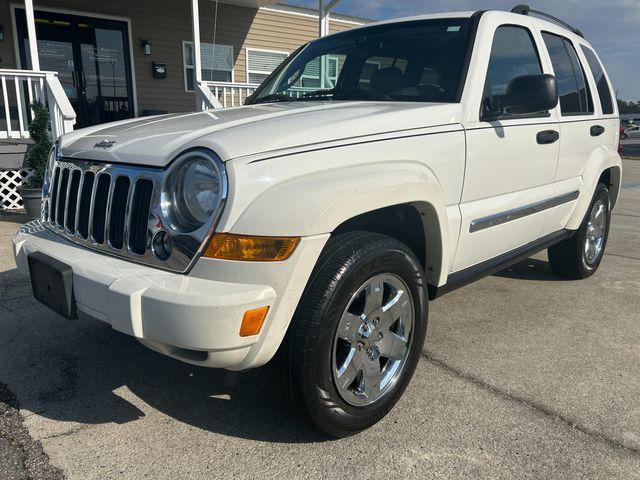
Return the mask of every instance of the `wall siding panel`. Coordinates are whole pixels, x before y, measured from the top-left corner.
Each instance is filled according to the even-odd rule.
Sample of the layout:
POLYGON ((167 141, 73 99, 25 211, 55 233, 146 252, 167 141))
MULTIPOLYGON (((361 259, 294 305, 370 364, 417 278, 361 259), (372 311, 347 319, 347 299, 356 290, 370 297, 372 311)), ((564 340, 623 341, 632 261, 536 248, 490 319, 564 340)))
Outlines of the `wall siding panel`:
MULTIPOLYGON (((190 111, 195 108, 195 93, 185 91, 183 67, 182 41, 190 41, 192 37, 190 2, 186 0, 156 0, 152 1, 108 0, 37 0, 34 8, 52 8, 70 10, 79 14, 92 13, 126 18, 130 21, 134 71, 137 95, 138 112, 141 116, 146 109, 173 112, 190 111), (168 68, 167 80, 152 79, 151 61, 165 62, 168 68), (143 55, 140 43, 143 38, 152 44, 152 55, 143 55)), ((307 16, 268 9, 255 9, 219 3, 217 27, 215 33, 217 43, 231 45, 234 50, 234 82, 246 82, 246 48, 252 48, 292 52, 304 43, 318 37, 318 20, 307 16)), ((6 0, 0 2, 0 23, 5 29, 5 40, 0 42, 0 68, 17 68, 13 35, 10 4, 6 0)), ((207 0, 200 0, 201 41, 213 43, 215 12, 215 3, 207 0)), ((331 33, 339 32, 353 27, 354 23, 331 20, 331 33)), ((19 0, 14 5, 23 5, 19 0)))

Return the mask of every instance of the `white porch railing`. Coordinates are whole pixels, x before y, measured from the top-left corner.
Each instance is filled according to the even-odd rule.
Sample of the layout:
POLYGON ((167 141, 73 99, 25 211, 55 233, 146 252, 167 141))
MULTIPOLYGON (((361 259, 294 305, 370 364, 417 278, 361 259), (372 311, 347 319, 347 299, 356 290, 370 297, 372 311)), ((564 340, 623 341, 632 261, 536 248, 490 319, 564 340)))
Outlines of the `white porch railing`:
POLYGON ((248 97, 256 90, 259 85, 257 84, 242 83, 220 82, 202 81, 199 87, 204 91, 200 96, 210 95, 211 100, 205 108, 224 108, 242 106, 248 97), (216 99, 219 104, 214 104, 216 99))
MULTIPOLYGON (((33 71, 0 69, 0 143, 22 143, 29 138, 29 126, 33 117, 33 113, 30 107, 31 103, 36 102, 46 103, 50 112, 51 132, 53 139, 57 139, 60 135, 72 131, 75 123, 76 115, 55 72, 37 72, 33 71)), ((17 189, 26 182, 32 174, 32 170, 21 165, 15 165, 10 167, 0 168, 0 209, 18 209, 22 207, 22 199, 17 189)))
POLYGON ((2 98, 0 120, 0 139, 29 139, 29 125, 33 115, 29 105, 35 101, 47 104, 51 119, 51 132, 54 140, 64 133, 72 131, 75 123, 76 115, 55 72, 37 72, 25 70, 16 70, 0 69, 0 82, 2 98))
MULTIPOLYGON (((258 88, 259 84, 220 82, 203 81, 198 85, 197 94, 199 99, 198 105, 201 110, 211 108, 215 109, 242 106, 250 95, 258 88)), ((317 91, 317 87, 295 87, 288 90, 285 94, 293 98, 301 98, 305 93, 317 91)))

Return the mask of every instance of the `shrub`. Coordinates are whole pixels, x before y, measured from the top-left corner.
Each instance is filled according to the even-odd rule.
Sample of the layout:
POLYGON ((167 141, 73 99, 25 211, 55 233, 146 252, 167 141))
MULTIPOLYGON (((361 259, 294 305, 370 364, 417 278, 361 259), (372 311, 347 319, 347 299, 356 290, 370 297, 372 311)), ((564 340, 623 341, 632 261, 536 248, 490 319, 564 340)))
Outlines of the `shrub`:
POLYGON ((30 106, 34 114, 33 119, 29 128, 30 137, 36 143, 28 150, 27 159, 29 167, 34 170, 34 173, 23 187, 36 189, 42 187, 49 154, 53 144, 49 131, 50 121, 49 112, 47 107, 40 103, 32 103, 30 106))

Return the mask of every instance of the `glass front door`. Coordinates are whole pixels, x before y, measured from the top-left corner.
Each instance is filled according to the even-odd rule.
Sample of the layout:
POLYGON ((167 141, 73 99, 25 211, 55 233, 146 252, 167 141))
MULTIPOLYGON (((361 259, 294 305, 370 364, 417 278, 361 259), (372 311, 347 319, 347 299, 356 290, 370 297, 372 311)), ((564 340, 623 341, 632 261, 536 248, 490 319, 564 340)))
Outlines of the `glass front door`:
MULTIPOLYGON (((127 30, 127 26, 125 22, 43 11, 35 11, 36 31, 40 68, 44 70, 57 72, 61 83, 77 115, 77 128, 134 117, 131 70, 127 30)), ((22 65, 31 68, 25 13, 24 9, 16 9, 16 21, 21 61, 22 65)))

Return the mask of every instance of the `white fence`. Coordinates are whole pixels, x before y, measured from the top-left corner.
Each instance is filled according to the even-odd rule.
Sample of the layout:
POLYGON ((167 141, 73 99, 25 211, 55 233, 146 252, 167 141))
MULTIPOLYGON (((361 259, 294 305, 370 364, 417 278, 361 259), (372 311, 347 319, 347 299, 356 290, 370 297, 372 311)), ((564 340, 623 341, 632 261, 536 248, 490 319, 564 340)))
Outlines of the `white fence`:
POLYGON ((199 109, 215 108, 213 109, 242 106, 246 100, 255 90, 260 85, 254 84, 231 83, 225 82, 214 82, 204 81, 197 85, 198 104, 199 109))
POLYGON ((22 70, 12 70, 0 69, 0 83, 2 91, 2 115, 0 115, 0 139, 24 139, 29 138, 28 128, 33 116, 30 106, 33 102, 46 103, 49 109, 51 120, 51 131, 54 139, 66 132, 73 130, 76 115, 59 81, 55 72, 38 72, 22 70))
POLYGON ((31 169, 19 169, 15 170, 0 170, 0 209, 11 210, 20 209, 23 205, 21 196, 18 192, 18 188, 26 182, 33 173, 31 169))
MULTIPOLYGON (((214 108, 215 109, 242 106, 250 95, 259 87, 259 84, 216 82, 203 81, 197 87, 197 91, 199 96, 198 107, 200 109, 214 108)), ((293 87, 284 94, 293 98, 300 98, 306 93, 317 91, 319 88, 311 87, 293 87)))
MULTIPOLYGON (((55 72, 36 72, 32 71, 0 69, 0 141, 5 143, 14 140, 22 142, 29 138, 29 126, 33 118, 33 112, 29 106, 34 102, 45 103, 49 109, 51 125, 51 134, 53 139, 57 139, 61 135, 72 130, 75 123, 76 115, 55 72)), ((22 207, 22 200, 16 189, 33 174, 27 167, 0 171, 0 209, 16 209, 22 207)))

